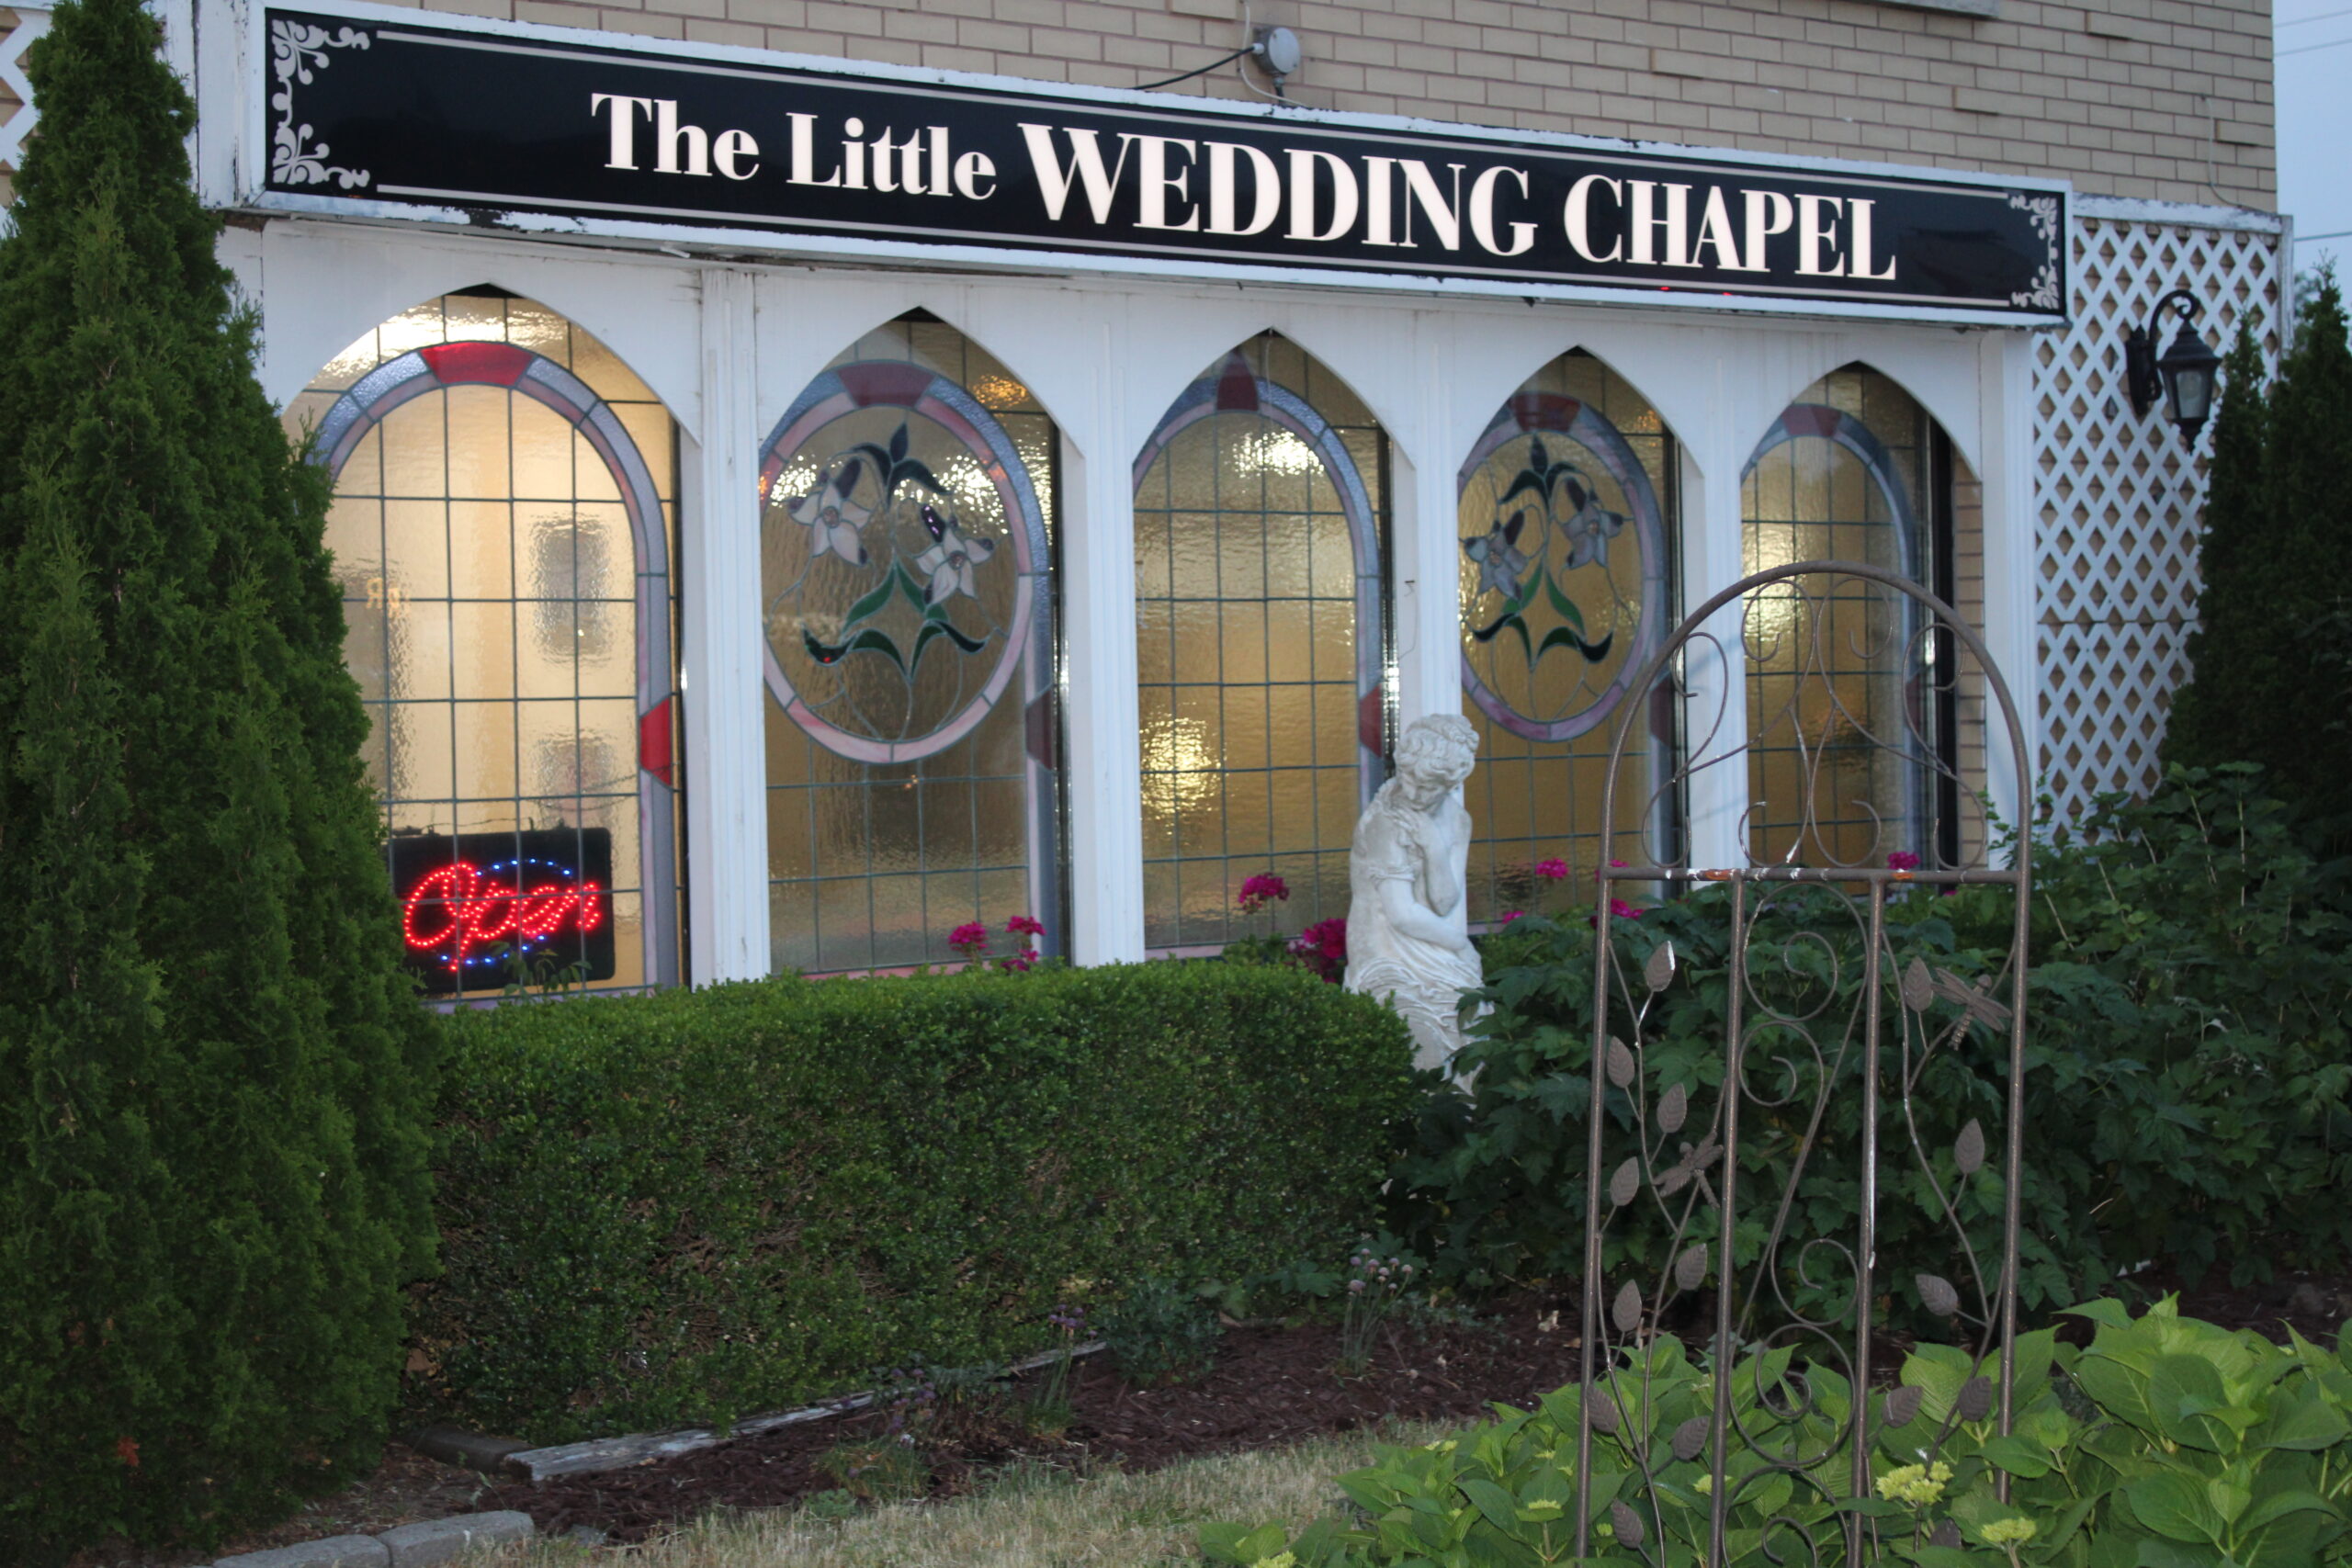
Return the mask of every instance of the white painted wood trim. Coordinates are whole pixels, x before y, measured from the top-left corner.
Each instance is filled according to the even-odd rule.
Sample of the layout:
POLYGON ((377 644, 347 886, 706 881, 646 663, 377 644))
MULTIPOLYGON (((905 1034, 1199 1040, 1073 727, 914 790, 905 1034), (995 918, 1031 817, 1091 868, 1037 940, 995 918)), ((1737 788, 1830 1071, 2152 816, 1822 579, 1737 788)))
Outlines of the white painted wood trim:
POLYGON ((1067 339, 1062 352, 1083 359, 1091 385, 1084 405, 1065 414, 1061 531, 1062 630, 1065 645, 1064 757, 1069 807, 1066 839, 1070 904, 1071 960, 1080 965, 1141 960, 1145 954, 1140 729, 1136 644, 1133 454, 1126 449, 1125 430, 1135 417, 1158 419, 1158 408, 1143 415, 1128 405, 1130 327, 1125 310, 1095 313, 1067 339))
POLYGON ((689 977, 697 985, 764 976, 770 968, 763 687, 761 671, 759 453, 756 299, 752 274, 715 267, 701 274, 701 439, 689 446, 683 478, 681 562, 689 948, 689 977))
POLYGON ((2103 197, 2076 193, 2071 200, 2072 218, 2174 224, 2194 227, 2278 233, 2284 232, 2290 220, 2284 215, 2248 209, 2135 198, 2103 197))

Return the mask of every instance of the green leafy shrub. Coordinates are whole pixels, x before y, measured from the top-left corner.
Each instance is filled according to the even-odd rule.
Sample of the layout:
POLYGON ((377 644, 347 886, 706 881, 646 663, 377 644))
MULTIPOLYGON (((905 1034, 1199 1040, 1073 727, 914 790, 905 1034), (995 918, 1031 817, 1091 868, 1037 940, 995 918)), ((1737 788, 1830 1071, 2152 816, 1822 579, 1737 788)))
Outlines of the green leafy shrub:
POLYGON ((378 811, 359 761, 369 722, 342 659, 345 627, 323 536, 328 480, 290 448, 253 369, 257 330, 214 252, 221 223, 193 193, 185 146, 195 107, 161 53, 159 20, 133 0, 64 3, 29 58, 41 111, 0 237, 0 1562, 42 1564, 115 1534, 148 1546, 205 1548, 373 1463, 399 1392, 402 1286, 433 1262, 427 1181, 433 1036, 404 975, 378 811))
POLYGON ((2342 478, 2352 457, 2352 354, 2340 290, 2331 269, 2300 312, 2275 379, 2266 389, 2255 327, 2244 323, 2223 372, 2199 550, 2199 624, 2188 633, 2186 652, 2194 675, 2175 694, 2162 751, 2166 761, 2211 766, 2241 761, 2265 766, 2275 791, 2340 849, 2352 845, 2352 771, 2345 768, 2343 746, 2320 739, 2352 703, 2352 670, 2339 640, 2348 578, 2352 578, 2352 507, 2342 478))
POLYGON ((644 998, 500 1008, 455 1019, 439 1188, 447 1273, 415 1293, 413 1335, 430 1368, 411 1380, 414 1404, 542 1440, 731 1416, 854 1386, 877 1364, 967 1366, 1044 1348, 1046 1314, 1075 1292, 1146 1280, 1245 1276, 1364 1224, 1412 1086, 1404 1025, 1383 1006, 1287 968, 1157 964, 816 982, 783 979, 644 998))
POLYGON ((1125 1298, 1104 1313, 1101 1328, 1107 1349, 1122 1376, 1133 1382, 1149 1387, 1189 1381, 1206 1372, 1213 1364, 1223 1329, 1216 1314, 1205 1303, 1170 1279, 1154 1278, 1137 1282, 1125 1298))
MULTIPOLYGON (((2352 1253, 2352 1210, 2330 1198, 2352 1179, 2352 925, 2332 906, 2329 884, 2250 768, 2176 772, 2147 803, 2106 802, 2074 842, 2037 849, 2030 968, 2022 1299, 2041 1308, 2098 1292, 2137 1261, 2163 1258, 2193 1274, 2221 1263, 2241 1283, 2281 1264, 2336 1262, 2352 1253)), ((1391 1222, 1450 1279, 1474 1283, 1581 1274, 1594 932, 1581 919, 1510 927, 1516 964, 1489 964, 1491 1013, 1474 1028, 1471 1087, 1441 1090, 1426 1102, 1391 1191, 1391 1222)), ((1710 1107, 1718 1096, 1728 980, 1727 892, 1709 886, 1615 926, 1628 973, 1670 939, 1678 960, 1675 981, 1653 999, 1642 1065, 1651 1087, 1710 1107)), ((1775 887, 1751 927, 1750 974, 1761 995, 1815 1006, 1835 961, 1838 1017, 1851 1006, 1862 975, 1862 933, 1831 890, 1775 887)), ((2007 889, 1971 888, 1944 898, 1919 888, 1889 902, 1889 991, 1912 958, 1970 984, 2005 964, 2013 912, 2007 889)), ((1909 1103, 1924 1147, 1950 1152, 1972 1120, 1998 1145, 2007 1032, 1978 1027, 1928 1067, 1909 1103)), ((1847 1052, 1795 1198, 1796 1238, 1854 1234, 1860 1106, 1860 1052, 1847 1052)), ((1883 1274, 1962 1279, 1968 1271, 1919 1170, 1892 1164, 1878 1222, 1883 1274)), ((1804 1127, 1768 1113, 1743 1124, 1742 1190, 1778 1195, 1795 1169, 1804 1127)), ((2002 1191, 1996 1160, 1963 1182, 1940 1151, 1938 1179, 1959 1189, 1959 1213, 1978 1258, 1997 1258, 2002 1191)), ((1612 1224, 1603 1261, 1654 1277, 1670 1262, 1676 1236, 1658 1213, 1636 1207, 1612 1224)), ((1764 1235, 1742 1217, 1742 1263, 1753 1262, 1764 1235)), ((1610 1085, 1606 1101, 1621 1130, 1631 1119, 1624 1091, 1610 1085)), ((1712 1236, 1715 1219, 1702 1208, 1687 1229, 1712 1236)), ((1908 1133, 1890 1119, 1882 1141, 1908 1133)))
MULTIPOLYGON (((1869 1496, 1836 1503, 1851 1487, 1853 1385, 1826 1367, 1793 1368, 1786 1347, 1744 1359, 1731 1373, 1724 1568, 1913 1562, 1926 1568, 2307 1568, 2352 1562, 2346 1509, 2352 1501, 2352 1335, 2330 1351, 2297 1337, 2289 1348, 2177 1315, 2169 1299, 2135 1322, 2112 1300, 2077 1310, 2098 1325, 2087 1349, 2062 1344, 2047 1330, 2018 1340, 2012 1434, 1997 1434, 1998 1366, 1947 1346, 1921 1345, 1904 1364, 1897 1390, 1869 1392, 1869 1496), (1860 1557, 1849 1555, 1848 1529, 1861 1536, 1860 1557)), ((1579 1562, 1594 1568, 1690 1568, 1707 1560, 1714 1495, 1713 1378, 1668 1337, 1607 1378, 1592 1416, 1592 1555, 1575 1559, 1576 1454, 1584 1396, 1575 1388, 1420 1448, 1383 1447, 1374 1466, 1338 1478, 1360 1517, 1320 1521, 1295 1539, 1281 1526, 1208 1525, 1199 1534, 1206 1558, 1243 1568, 1458 1568, 1579 1562)))

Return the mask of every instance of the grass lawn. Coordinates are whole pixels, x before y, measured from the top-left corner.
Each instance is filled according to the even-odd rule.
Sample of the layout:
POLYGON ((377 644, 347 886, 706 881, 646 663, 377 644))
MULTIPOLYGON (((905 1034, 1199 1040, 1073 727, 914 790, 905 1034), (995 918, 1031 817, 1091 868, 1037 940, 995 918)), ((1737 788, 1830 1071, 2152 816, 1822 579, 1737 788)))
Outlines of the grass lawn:
MULTIPOLYGON (((629 1568, 1189 1568, 1200 1561, 1193 1542, 1200 1523, 1221 1520, 1255 1524, 1279 1519, 1300 1527, 1344 1502, 1330 1478, 1370 1462, 1375 1440, 1419 1441, 1434 1430, 1413 1427, 1315 1440, 1291 1448, 1199 1459, 1143 1473, 1109 1472, 1084 1478, 1044 1466, 1015 1466, 996 1475, 975 1495, 944 1502, 892 1505, 839 1521, 786 1510, 712 1517, 629 1553, 629 1568)), ((612 1560, 614 1554, 552 1539, 514 1547, 476 1562, 516 1568, 556 1568, 612 1560)))

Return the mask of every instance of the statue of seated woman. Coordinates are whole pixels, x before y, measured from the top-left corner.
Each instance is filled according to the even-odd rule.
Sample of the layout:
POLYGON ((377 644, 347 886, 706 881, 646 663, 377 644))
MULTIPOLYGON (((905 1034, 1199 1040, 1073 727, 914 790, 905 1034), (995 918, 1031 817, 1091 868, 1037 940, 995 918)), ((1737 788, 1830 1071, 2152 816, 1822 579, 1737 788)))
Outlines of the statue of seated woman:
POLYGON ((1460 1022, 1461 993, 1484 984, 1480 960, 1467 931, 1465 886, 1471 818, 1455 794, 1476 763, 1476 732, 1468 720, 1457 715, 1436 715, 1413 721, 1397 746, 1395 775, 1384 784, 1357 823, 1350 858, 1347 989, 1385 998, 1405 1019, 1415 1041, 1417 1066, 1446 1067, 1464 1043, 1460 1022))

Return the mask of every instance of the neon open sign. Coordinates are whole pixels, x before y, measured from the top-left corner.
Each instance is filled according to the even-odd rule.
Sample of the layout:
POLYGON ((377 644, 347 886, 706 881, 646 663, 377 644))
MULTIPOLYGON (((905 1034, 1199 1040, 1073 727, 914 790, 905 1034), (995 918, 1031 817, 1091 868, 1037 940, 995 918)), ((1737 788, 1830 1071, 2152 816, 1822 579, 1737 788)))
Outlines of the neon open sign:
POLYGON ((430 991, 496 988, 513 979, 518 956, 535 979, 542 971, 579 966, 579 978, 607 979, 616 971, 611 905, 610 831, 596 829, 450 835, 405 835, 391 840, 391 868, 410 967, 430 991))

